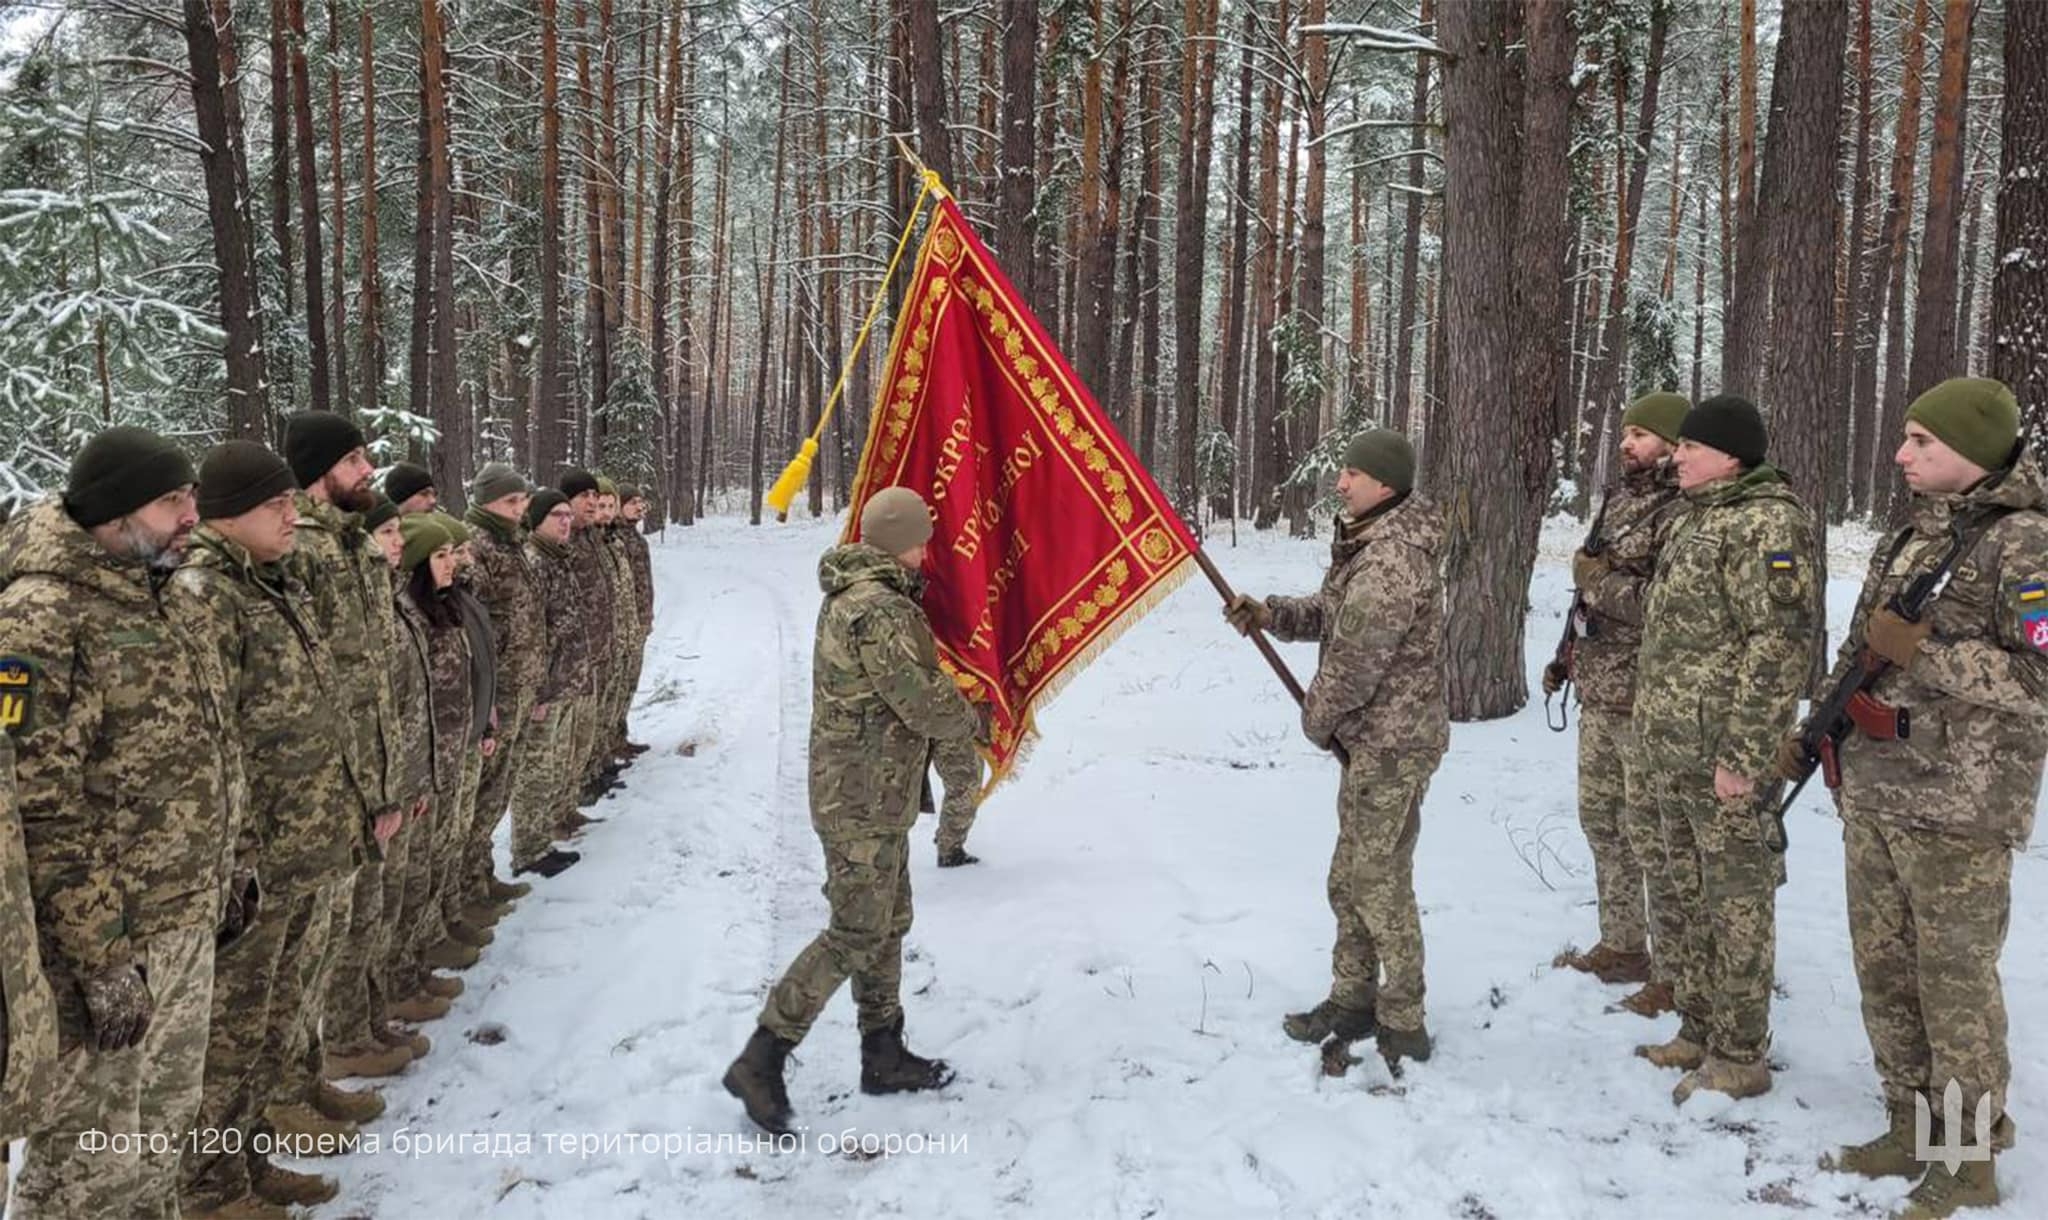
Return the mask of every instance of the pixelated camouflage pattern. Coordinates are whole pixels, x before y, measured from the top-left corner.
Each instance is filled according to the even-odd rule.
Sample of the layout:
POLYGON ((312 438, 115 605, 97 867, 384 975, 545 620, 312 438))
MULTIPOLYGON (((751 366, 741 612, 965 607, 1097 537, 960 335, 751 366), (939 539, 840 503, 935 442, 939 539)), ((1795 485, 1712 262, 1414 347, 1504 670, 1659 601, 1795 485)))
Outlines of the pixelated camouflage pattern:
POLYGON ((296 498, 298 514, 295 547, 291 561, 294 574, 312 599, 314 627, 331 654, 341 696, 338 710, 353 735, 349 769, 365 811, 371 815, 394 806, 390 694, 384 652, 391 637, 388 564, 376 543, 361 528, 359 518, 301 493, 296 498))
POLYGON ((163 932, 217 926, 246 795, 238 752, 228 745, 228 687, 208 628, 186 600, 168 597, 147 567, 109 555, 52 498, 26 509, 11 525, 6 566, 0 572, 0 657, 25 658, 37 672, 35 725, 15 741, 19 812, 45 963, 67 1046, 90 1029, 77 983, 86 975, 137 960, 136 942, 163 932))
POLYGON ((1592 631, 1577 642, 1573 655, 1573 676, 1582 703, 1627 711, 1635 695, 1637 652, 1641 644, 1647 596, 1663 538, 1682 504, 1673 467, 1668 462, 1626 475, 1604 504, 1601 531, 1607 569, 1580 591, 1592 631))
POLYGON ((1911 522, 1877 546, 1833 675, 1844 673, 1862 647, 1867 619, 1922 572, 1932 569, 1951 546, 1950 526, 1972 532, 1987 513, 2003 512, 1957 564, 1932 609, 1932 632, 1908 668, 1887 671, 1871 691, 1878 700, 1910 710, 1910 736, 1881 743, 1856 730, 1842 743, 1842 811, 1849 820, 1872 820, 1997 842, 2018 851, 2029 843, 2048 750, 2048 510, 2041 465, 2031 448, 2005 479, 1960 495, 1915 495, 1911 522))
POLYGON ((809 755, 810 810, 814 827, 824 840, 906 833, 913 823, 934 739, 970 740, 978 725, 970 705, 937 661, 936 645, 920 602, 923 578, 873 546, 857 543, 830 548, 819 561, 819 581, 825 595, 817 621, 813 662, 813 709, 809 755))
POLYGON ((1443 670, 1444 592, 1439 560, 1445 525, 1440 511, 1424 499, 1411 495, 1356 522, 1340 522, 1329 568, 1319 592, 1305 597, 1268 596, 1271 633, 1282 640, 1321 642, 1320 661, 1302 709, 1303 731, 1320 748, 1339 741, 1349 752, 1444 752, 1449 741, 1443 670))
POLYGON ((309 601, 284 563, 256 564, 244 548, 203 525, 196 530, 185 563, 174 578, 173 587, 203 608, 197 620, 210 624, 230 690, 234 740, 241 752, 251 800, 242 826, 237 865, 257 872, 266 893, 279 896, 303 890, 352 866, 357 850, 367 842, 368 824, 347 772, 348 733, 328 712, 337 697, 331 658, 311 630, 309 601))
POLYGON ((55 1000, 42 970, 27 859, 17 815, 14 776, 15 762, 13 740, 7 732, 0 732, 0 1012, 0 1143, 19 1138, 39 1124, 49 1105, 45 1089, 51 1084, 58 1038, 55 1000))
POLYGON ((469 588, 488 609, 497 655, 497 702, 502 714, 522 695, 529 696, 538 688, 548 663, 548 642, 544 634, 545 620, 537 587, 537 579, 527 554, 524 531, 478 506, 471 506, 464 519, 472 525, 471 548, 475 560, 468 572, 469 588))
POLYGON ((983 760, 974 740, 944 739, 935 742, 932 755, 933 765, 941 781, 944 791, 934 843, 941 854, 963 848, 978 811, 984 774, 983 760))
POLYGON ((538 687, 537 701, 551 704, 580 696, 590 691, 592 676, 592 640, 585 618, 586 610, 579 583, 582 568, 574 546, 561 546, 532 534, 526 544, 535 577, 539 601, 545 615, 544 637, 548 646, 547 663, 538 687))

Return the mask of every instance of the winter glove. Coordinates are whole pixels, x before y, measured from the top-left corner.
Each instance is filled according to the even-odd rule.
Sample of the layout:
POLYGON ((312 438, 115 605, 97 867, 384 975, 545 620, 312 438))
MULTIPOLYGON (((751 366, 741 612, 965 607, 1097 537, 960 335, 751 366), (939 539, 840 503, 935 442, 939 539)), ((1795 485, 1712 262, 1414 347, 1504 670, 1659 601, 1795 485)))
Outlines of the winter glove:
POLYGON ((230 878, 226 907, 216 938, 217 949, 226 947, 241 937, 255 922, 260 901, 260 886, 253 870, 237 869, 230 878))
POLYGON ((1773 770, 1777 776, 1789 781, 1799 781, 1807 772, 1808 759, 1806 751, 1797 733, 1786 735, 1776 751, 1773 770))
POLYGON ((976 743, 984 748, 992 746, 994 707, 989 703, 978 703, 973 705, 977 721, 977 727, 974 737, 976 743))
POLYGON ((1869 650, 1902 670, 1908 669, 1932 630, 1932 619, 1909 622, 1888 608, 1875 610, 1865 626, 1865 644, 1869 650))
POLYGON ((1579 589, 1585 589, 1611 569, 1611 564, 1604 555, 1593 555, 1581 549, 1574 553, 1572 560, 1572 569, 1575 586, 1579 589))
POLYGON ((1235 594, 1226 605, 1223 612, 1226 619, 1240 634, 1249 637, 1255 629, 1267 630, 1271 623, 1271 613, 1264 603, 1245 594, 1235 594))
POLYGON ((1563 687, 1569 679, 1569 673, 1563 662, 1553 661, 1545 665, 1542 674, 1542 689, 1546 695, 1556 695, 1563 687))
POLYGON ((131 963, 106 968, 82 980, 80 984, 97 1048, 102 1051, 118 1051, 138 1044, 149 1027, 153 1013, 153 1000, 141 971, 131 963))

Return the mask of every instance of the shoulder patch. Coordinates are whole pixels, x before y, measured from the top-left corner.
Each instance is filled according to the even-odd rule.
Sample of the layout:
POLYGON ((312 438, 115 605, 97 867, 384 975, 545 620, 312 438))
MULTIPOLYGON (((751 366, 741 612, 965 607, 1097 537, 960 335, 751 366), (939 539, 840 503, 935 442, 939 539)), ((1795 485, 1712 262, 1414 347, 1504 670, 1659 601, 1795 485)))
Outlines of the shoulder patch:
POLYGON ((2023 635, 2029 646, 2040 652, 2048 653, 2048 607, 2023 614, 2021 618, 2021 624, 2023 635))
POLYGON ((1769 553, 1766 560, 1768 569, 1773 572, 1794 573, 1797 569, 1797 562, 1793 553, 1786 551, 1777 551, 1769 553))
POLYGON ((33 731, 36 679, 36 667, 33 661, 17 656, 0 656, 0 732, 10 736, 21 736, 33 731))
MULTIPOLYGON (((2016 601, 2023 605, 2034 605, 2048 601, 2048 584, 2038 580, 2019 583, 2016 587, 2014 594, 2016 601)), ((2048 610, 2048 606, 2043 606, 2043 610, 2048 610)))

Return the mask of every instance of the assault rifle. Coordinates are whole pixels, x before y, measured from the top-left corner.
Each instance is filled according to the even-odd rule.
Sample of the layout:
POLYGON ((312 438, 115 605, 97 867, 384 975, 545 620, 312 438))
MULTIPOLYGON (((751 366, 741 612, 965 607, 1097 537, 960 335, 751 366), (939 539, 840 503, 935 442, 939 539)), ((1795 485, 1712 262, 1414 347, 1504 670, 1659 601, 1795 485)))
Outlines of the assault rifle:
MULTIPOLYGON (((1568 729, 1568 710, 1573 691, 1576 641, 1596 634, 1583 591, 1575 588, 1560 640, 1546 673, 1554 673, 1559 678, 1557 692, 1545 692, 1544 703, 1546 724, 1552 731, 1562 733, 1568 729), (1553 697, 1558 701, 1556 717, 1550 715, 1553 697)), ((1581 549, 1589 556, 1598 556, 1609 545, 1603 535, 1604 518, 1614 495, 1611 488, 1597 512, 1581 549)))
MULTIPOLYGON (((1802 760, 1789 790, 1774 808, 1767 846, 1781 854, 1788 845, 1784 818, 1817 769, 1822 774, 1826 787, 1833 791, 1842 784, 1838 747, 1852 729, 1860 728, 1874 740, 1904 740, 1911 736, 1910 708, 1893 707, 1875 699, 1870 690, 1893 666, 1867 648, 1861 649, 1825 699, 1814 705, 1796 733, 1802 760)), ((1965 522, 1952 520, 1948 533, 1950 544, 1936 567, 1918 576, 1885 603, 1885 608, 1911 624, 1923 621, 1950 582, 1955 567, 2003 513, 1992 512, 1965 528, 1965 522)))

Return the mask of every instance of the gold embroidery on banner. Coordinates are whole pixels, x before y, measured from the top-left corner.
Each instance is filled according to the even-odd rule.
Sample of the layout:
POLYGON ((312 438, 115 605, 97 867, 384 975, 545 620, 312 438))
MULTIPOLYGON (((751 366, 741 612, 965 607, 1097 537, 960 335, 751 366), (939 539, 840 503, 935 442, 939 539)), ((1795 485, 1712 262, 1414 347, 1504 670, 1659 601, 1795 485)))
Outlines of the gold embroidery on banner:
POLYGON ((1066 613, 1046 627, 1018 659, 1015 670, 1007 676, 1012 690, 1022 693, 1027 690, 1110 610, 1123 600, 1131 574, 1129 563, 1121 558, 1112 561, 1105 570, 1102 582, 1071 605, 1066 613))
POLYGON ((929 282, 907 345, 903 352, 891 399, 885 408, 885 422, 879 437, 883 465, 887 467, 896 461, 909 434, 915 410, 916 395, 923 384, 928 352, 932 343, 938 313, 951 288, 951 280, 936 276, 929 282))

